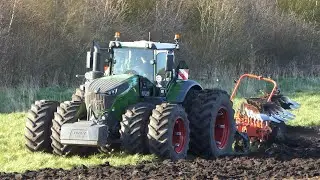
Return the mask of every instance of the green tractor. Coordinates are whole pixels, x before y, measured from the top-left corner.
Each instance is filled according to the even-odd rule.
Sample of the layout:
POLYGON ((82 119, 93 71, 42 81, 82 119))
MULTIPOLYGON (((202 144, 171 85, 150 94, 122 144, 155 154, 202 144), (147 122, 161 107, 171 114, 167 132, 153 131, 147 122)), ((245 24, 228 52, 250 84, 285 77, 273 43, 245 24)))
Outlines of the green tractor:
POLYGON ((120 33, 116 33, 115 40, 110 42, 108 48, 102 48, 94 42, 91 49, 87 54, 87 67, 89 71, 84 74, 85 83, 80 86, 72 97, 72 101, 58 102, 45 100, 37 101, 32 105, 27 118, 25 131, 26 147, 32 151, 43 151, 52 152, 57 155, 69 155, 87 151, 91 147, 107 153, 115 149, 120 148, 124 151, 131 154, 140 153, 152 153, 160 157, 174 160, 186 158, 188 151, 196 155, 207 157, 216 157, 232 153, 232 148, 236 132, 233 105, 227 92, 217 89, 203 89, 201 85, 195 81, 188 79, 188 67, 184 61, 177 62, 174 54, 179 48, 179 35, 175 35, 175 43, 164 43, 145 41, 123 42, 119 40, 120 33))

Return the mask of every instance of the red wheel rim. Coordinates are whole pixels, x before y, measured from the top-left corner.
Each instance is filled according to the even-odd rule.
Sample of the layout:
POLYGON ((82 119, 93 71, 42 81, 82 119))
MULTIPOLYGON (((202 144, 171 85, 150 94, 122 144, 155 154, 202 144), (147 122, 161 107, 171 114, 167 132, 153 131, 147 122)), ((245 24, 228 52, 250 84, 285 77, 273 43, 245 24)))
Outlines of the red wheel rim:
POLYGON ((215 131, 214 132, 214 138, 218 148, 221 149, 223 149, 226 145, 228 141, 229 135, 229 126, 228 115, 227 110, 223 107, 221 107, 218 112, 214 126, 215 131))
POLYGON ((185 127, 184 122, 181 118, 177 118, 175 121, 173 130, 172 139, 172 144, 176 153, 180 153, 184 150, 186 138, 186 131, 185 127))

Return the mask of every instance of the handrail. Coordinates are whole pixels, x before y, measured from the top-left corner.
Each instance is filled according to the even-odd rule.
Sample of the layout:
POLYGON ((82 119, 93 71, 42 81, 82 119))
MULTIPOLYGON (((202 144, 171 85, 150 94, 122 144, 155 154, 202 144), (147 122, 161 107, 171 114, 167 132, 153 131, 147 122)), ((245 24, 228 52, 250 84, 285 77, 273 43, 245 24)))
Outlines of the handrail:
POLYGON ((265 78, 261 76, 259 76, 252 74, 243 74, 238 80, 233 91, 231 96, 230 99, 232 101, 236 94, 236 92, 240 84, 240 81, 244 78, 246 77, 255 79, 260 80, 266 81, 272 83, 274 86, 267 100, 267 102, 270 102, 273 95, 274 95, 277 88, 277 83, 273 80, 269 78, 265 78))

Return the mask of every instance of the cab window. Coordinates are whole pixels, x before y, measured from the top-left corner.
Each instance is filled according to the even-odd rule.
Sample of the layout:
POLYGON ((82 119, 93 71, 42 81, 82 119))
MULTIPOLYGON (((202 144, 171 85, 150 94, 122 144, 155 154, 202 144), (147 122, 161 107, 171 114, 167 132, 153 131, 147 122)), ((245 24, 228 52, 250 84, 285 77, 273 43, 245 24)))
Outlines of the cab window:
POLYGON ((157 70, 156 68, 157 72, 157 75, 160 75, 164 77, 165 73, 166 59, 167 53, 165 52, 161 52, 157 54, 157 65, 156 63, 157 70))

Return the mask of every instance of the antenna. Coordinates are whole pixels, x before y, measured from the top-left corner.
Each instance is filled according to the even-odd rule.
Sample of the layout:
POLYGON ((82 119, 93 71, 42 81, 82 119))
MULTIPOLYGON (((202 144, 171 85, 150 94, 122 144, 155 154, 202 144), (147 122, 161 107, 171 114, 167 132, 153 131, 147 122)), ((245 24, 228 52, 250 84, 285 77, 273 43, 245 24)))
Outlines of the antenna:
POLYGON ((149 31, 149 41, 151 41, 151 33, 149 31))

